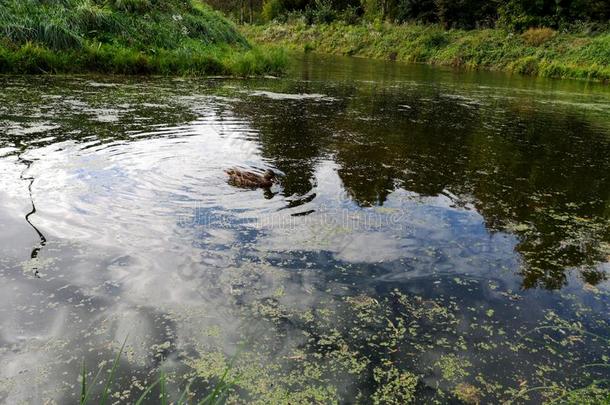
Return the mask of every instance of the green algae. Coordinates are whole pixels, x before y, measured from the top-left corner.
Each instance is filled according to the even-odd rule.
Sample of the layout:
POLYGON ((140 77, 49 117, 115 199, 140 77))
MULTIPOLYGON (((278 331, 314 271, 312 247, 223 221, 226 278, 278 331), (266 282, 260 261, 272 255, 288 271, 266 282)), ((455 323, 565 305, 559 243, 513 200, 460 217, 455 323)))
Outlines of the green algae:
MULTIPOLYGON (((425 384, 422 376, 440 374, 440 381, 433 394, 426 394, 432 402, 443 402, 449 398, 456 398, 467 404, 483 403, 486 398, 522 398, 521 393, 536 384, 551 382, 559 370, 557 361, 564 365, 578 363, 575 347, 600 343, 575 330, 556 340, 539 342, 537 337, 524 331, 521 340, 509 335, 493 320, 498 310, 491 313, 489 309, 473 307, 473 311, 480 314, 478 322, 470 325, 472 335, 484 337, 485 341, 474 342, 466 335, 458 333, 460 305, 443 299, 428 300, 394 290, 384 296, 376 298, 363 294, 341 297, 328 297, 306 312, 293 305, 282 305, 268 296, 254 301, 242 311, 265 322, 256 336, 237 359, 231 373, 236 382, 229 397, 235 404, 246 398, 253 403, 303 404, 308 403, 339 403, 347 400, 356 403, 396 404, 414 402, 421 398, 425 384), (482 367, 500 351, 533 353, 540 363, 536 365, 536 376, 533 380, 518 373, 512 378, 513 387, 475 369, 473 355, 482 367), (433 364, 422 367, 421 363, 430 351, 442 353, 433 364), (546 356, 555 360, 547 362, 542 361, 546 356), (435 329, 434 340, 429 328, 435 329), (342 320, 339 327, 336 319, 342 320)), ((212 347, 200 348, 198 357, 189 363, 199 377, 212 381, 219 378, 227 367, 230 358, 212 347)), ((576 381, 557 381, 554 389, 541 393, 545 399, 552 399, 564 394, 576 381)), ((566 322, 554 312, 547 311, 545 325, 559 327, 566 322)), ((224 345, 220 335, 214 345, 224 345)), ((513 306, 513 301, 506 299, 513 306)))
POLYGON ((440 369, 442 377, 446 380, 453 381, 460 381, 471 374, 466 370, 473 365, 467 360, 454 354, 442 355, 435 365, 440 369))

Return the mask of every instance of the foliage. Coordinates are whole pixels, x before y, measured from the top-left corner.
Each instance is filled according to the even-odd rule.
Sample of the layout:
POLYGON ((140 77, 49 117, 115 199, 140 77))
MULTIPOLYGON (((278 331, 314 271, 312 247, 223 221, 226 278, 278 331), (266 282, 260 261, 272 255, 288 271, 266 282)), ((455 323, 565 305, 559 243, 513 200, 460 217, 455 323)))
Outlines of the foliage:
POLYGON ((285 60, 279 53, 262 50, 253 51, 242 35, 220 14, 199 3, 176 0, 70 0, 56 1, 34 0, 7 0, 0 3, 0 71, 18 73, 69 72, 92 71, 114 73, 138 73, 239 74, 274 74, 285 60), (255 64, 252 58, 258 58, 255 64))
POLYGON ((317 23, 324 23, 328 24, 334 21, 337 17, 337 13, 333 8, 330 0, 316 0, 314 4, 314 21, 317 23))
POLYGON ((286 11, 281 0, 265 0, 262 11, 262 16, 265 21, 271 21, 279 17, 282 13, 286 11))
POLYGON ((535 2, 528 0, 505 0, 500 5, 498 9, 499 17, 499 24, 515 31, 522 31, 531 27, 544 27, 559 28, 573 22, 582 21, 594 21, 607 23, 610 18, 610 2, 603 0, 540 0, 535 2))
POLYGON ((435 0, 437 18, 445 28, 460 28, 471 29, 482 26, 491 27, 494 25, 495 16, 497 12, 497 1, 479 0, 435 0))
POLYGON ((524 41, 529 45, 535 46, 539 46, 543 44, 551 39, 556 36, 556 31, 552 29, 548 28, 530 28, 521 35, 524 41))
POLYGON ((233 19, 242 23, 249 22, 251 23, 255 20, 261 18, 261 12, 264 2, 263 0, 206 0, 205 3, 229 16, 233 19))
POLYGON ((359 8, 355 6, 347 6, 343 11, 339 13, 339 19, 346 23, 351 25, 356 24, 358 23, 360 16, 359 12, 359 8))
POLYGON ((311 51, 415 62, 454 66, 465 68, 479 68, 510 71, 521 74, 547 77, 610 81, 610 32, 594 36, 556 32, 552 30, 533 30, 523 35, 517 35, 501 29, 457 30, 445 30, 437 25, 405 24, 401 25, 383 24, 367 24, 349 25, 339 22, 321 26, 311 27, 303 22, 265 27, 250 26, 243 29, 247 36, 258 42, 283 45, 302 51, 304 45, 311 51))
MULTIPOLYGON (((250 8, 256 8, 251 14, 260 11, 264 21, 283 20, 290 13, 301 12, 309 24, 333 21, 339 17, 349 24, 355 23, 354 16, 363 17, 365 21, 372 22, 382 20, 400 23, 407 22, 432 23, 440 23, 446 28, 469 29, 498 26, 511 30, 521 32, 528 28, 537 27, 561 28, 573 29, 580 24, 607 24, 610 19, 610 2, 603 0, 540 0, 535 2, 528 0, 265 0, 264 3, 250 3, 250 8), (316 12, 325 16, 314 17, 316 12), (346 9, 350 11, 342 16, 346 9)), ((239 8, 243 8, 243 1, 233 0, 234 6, 230 7, 227 2, 217 6, 224 11, 235 14, 239 8)), ((213 5, 221 0, 212 0, 213 5)))
POLYGON ((439 19, 437 12, 437 6, 435 0, 404 0, 398 4, 396 16, 397 20, 402 22, 407 21, 417 21, 427 23, 437 23, 439 19))

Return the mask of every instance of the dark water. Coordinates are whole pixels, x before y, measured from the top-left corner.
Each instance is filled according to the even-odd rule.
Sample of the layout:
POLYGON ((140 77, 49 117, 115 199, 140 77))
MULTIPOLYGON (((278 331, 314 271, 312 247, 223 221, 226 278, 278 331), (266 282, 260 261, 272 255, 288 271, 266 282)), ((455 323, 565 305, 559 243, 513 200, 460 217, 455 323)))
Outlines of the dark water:
POLYGON ((306 56, 287 78, 247 80, 96 77, 0 77, 0 401, 7 403, 75 403, 80 391, 79 374, 84 360, 92 379, 99 366, 108 366, 127 337, 113 399, 120 403, 132 401, 164 370, 168 376, 168 391, 176 398, 189 380, 199 395, 215 384, 232 361, 230 403, 322 403, 489 402, 538 403, 609 377, 610 288, 610 89, 596 84, 535 80, 488 73, 468 73, 361 60, 306 56), (281 183, 268 191, 236 189, 228 184, 223 170, 236 165, 281 172, 281 183))

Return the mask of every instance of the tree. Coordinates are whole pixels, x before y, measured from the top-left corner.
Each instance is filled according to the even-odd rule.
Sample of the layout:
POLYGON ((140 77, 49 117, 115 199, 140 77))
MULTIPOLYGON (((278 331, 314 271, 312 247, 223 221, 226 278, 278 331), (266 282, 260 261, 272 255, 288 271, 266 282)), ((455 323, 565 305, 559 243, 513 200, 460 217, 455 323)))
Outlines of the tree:
POLYGON ((435 0, 401 0, 397 6, 396 20, 400 22, 409 21, 417 21, 427 23, 434 23, 438 22, 437 6, 435 0))

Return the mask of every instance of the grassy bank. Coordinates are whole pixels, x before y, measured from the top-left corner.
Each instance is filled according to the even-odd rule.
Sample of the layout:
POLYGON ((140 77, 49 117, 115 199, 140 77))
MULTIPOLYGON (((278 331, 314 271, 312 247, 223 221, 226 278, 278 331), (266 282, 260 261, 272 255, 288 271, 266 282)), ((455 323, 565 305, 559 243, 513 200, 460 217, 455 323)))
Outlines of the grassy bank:
POLYGON ((263 47, 252 47, 230 22, 198 1, 168 0, 3 0, 0 4, 0 73, 65 73, 88 72, 131 74, 250 75, 279 73, 286 64, 286 57, 280 49, 263 47))
POLYGON ((478 69, 502 70, 526 75, 559 78, 573 78, 609 82, 610 78, 610 32, 594 35, 559 33, 549 29, 533 29, 520 34, 510 33, 500 29, 462 30, 445 30, 435 25, 407 24, 403 25, 381 24, 366 24, 348 25, 341 22, 318 25, 308 25, 302 22, 261 26, 252 25, 243 27, 242 32, 250 39, 260 44, 270 43, 283 45, 293 49, 326 53, 348 55, 478 69))

